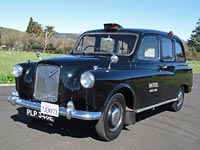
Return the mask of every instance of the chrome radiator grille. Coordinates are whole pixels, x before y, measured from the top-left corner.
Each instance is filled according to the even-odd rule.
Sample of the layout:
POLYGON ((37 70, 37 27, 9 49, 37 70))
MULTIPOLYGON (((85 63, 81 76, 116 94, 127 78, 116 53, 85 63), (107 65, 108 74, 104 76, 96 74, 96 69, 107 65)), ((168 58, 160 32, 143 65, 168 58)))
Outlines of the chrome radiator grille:
POLYGON ((35 84, 34 91, 34 98, 40 101, 55 102, 57 101, 58 94, 60 69, 58 66, 50 65, 45 65, 41 64, 43 65, 38 65, 36 72, 35 84))

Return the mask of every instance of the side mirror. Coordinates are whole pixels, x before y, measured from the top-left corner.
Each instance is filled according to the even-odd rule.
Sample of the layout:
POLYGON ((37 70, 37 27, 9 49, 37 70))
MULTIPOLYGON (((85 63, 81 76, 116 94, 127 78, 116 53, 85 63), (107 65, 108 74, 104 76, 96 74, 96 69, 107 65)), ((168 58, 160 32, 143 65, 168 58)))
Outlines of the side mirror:
POLYGON ((110 62, 108 68, 109 70, 111 68, 111 64, 114 63, 114 64, 118 62, 118 56, 114 55, 112 55, 110 59, 110 62))
POLYGON ((41 61, 41 54, 38 50, 36 53, 36 55, 41 61))

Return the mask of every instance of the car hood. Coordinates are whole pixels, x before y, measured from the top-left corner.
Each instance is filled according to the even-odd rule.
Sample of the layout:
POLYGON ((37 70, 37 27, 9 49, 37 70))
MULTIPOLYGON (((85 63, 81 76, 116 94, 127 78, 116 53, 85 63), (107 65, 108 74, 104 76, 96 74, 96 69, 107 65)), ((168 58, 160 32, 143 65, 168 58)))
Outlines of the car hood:
POLYGON ((82 73, 89 70, 94 70, 94 68, 103 68, 108 68, 108 66, 110 62, 110 58, 109 56, 97 57, 93 56, 89 56, 83 55, 85 56, 77 55, 68 55, 64 56, 60 56, 52 58, 44 59, 46 60, 41 60, 38 64, 38 65, 42 64, 55 65, 60 67, 60 79, 64 86, 70 89, 72 89, 73 86, 75 89, 80 88, 79 79, 82 73), (76 83, 74 82, 75 80, 76 82, 76 83))
POLYGON ((61 67, 65 67, 65 66, 69 67, 73 66, 73 67, 77 66, 79 69, 83 67, 83 68, 87 67, 91 67, 91 69, 95 66, 102 67, 100 68, 108 67, 110 61, 110 57, 108 56, 103 56, 99 57, 95 56, 77 55, 67 55, 65 56, 60 56, 46 59, 39 62, 39 64, 47 64, 56 65, 61 67))

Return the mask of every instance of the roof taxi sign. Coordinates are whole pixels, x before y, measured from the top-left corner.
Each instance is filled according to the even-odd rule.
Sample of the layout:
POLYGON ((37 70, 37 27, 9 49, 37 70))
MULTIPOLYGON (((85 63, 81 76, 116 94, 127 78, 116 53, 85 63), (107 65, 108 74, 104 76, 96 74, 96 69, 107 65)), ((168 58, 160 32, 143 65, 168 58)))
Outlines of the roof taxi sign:
POLYGON ((104 29, 108 31, 116 31, 122 29, 120 28, 124 28, 120 25, 115 23, 108 23, 104 24, 104 29))

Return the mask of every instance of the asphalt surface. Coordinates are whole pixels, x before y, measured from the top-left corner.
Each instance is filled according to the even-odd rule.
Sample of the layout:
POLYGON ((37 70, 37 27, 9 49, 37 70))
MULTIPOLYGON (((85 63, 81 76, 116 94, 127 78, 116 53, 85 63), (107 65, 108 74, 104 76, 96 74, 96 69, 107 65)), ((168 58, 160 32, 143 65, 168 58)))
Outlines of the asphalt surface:
POLYGON ((52 124, 41 121, 34 121, 26 116, 23 108, 10 106, 12 105, 7 102, 7 98, 11 91, 14 90, 14 87, 0 87, 0 150, 73 150, 101 150, 105 149, 114 150, 200 150, 200 78, 200 74, 194 74, 194 90, 192 93, 185 95, 184 105, 181 111, 175 113, 167 110, 167 107, 161 107, 138 115, 136 124, 125 127, 122 131, 120 135, 116 140, 109 142, 105 142, 98 140, 97 136, 94 131, 94 126, 95 122, 91 122, 75 120, 68 121, 63 118, 57 120, 55 124, 52 124))

